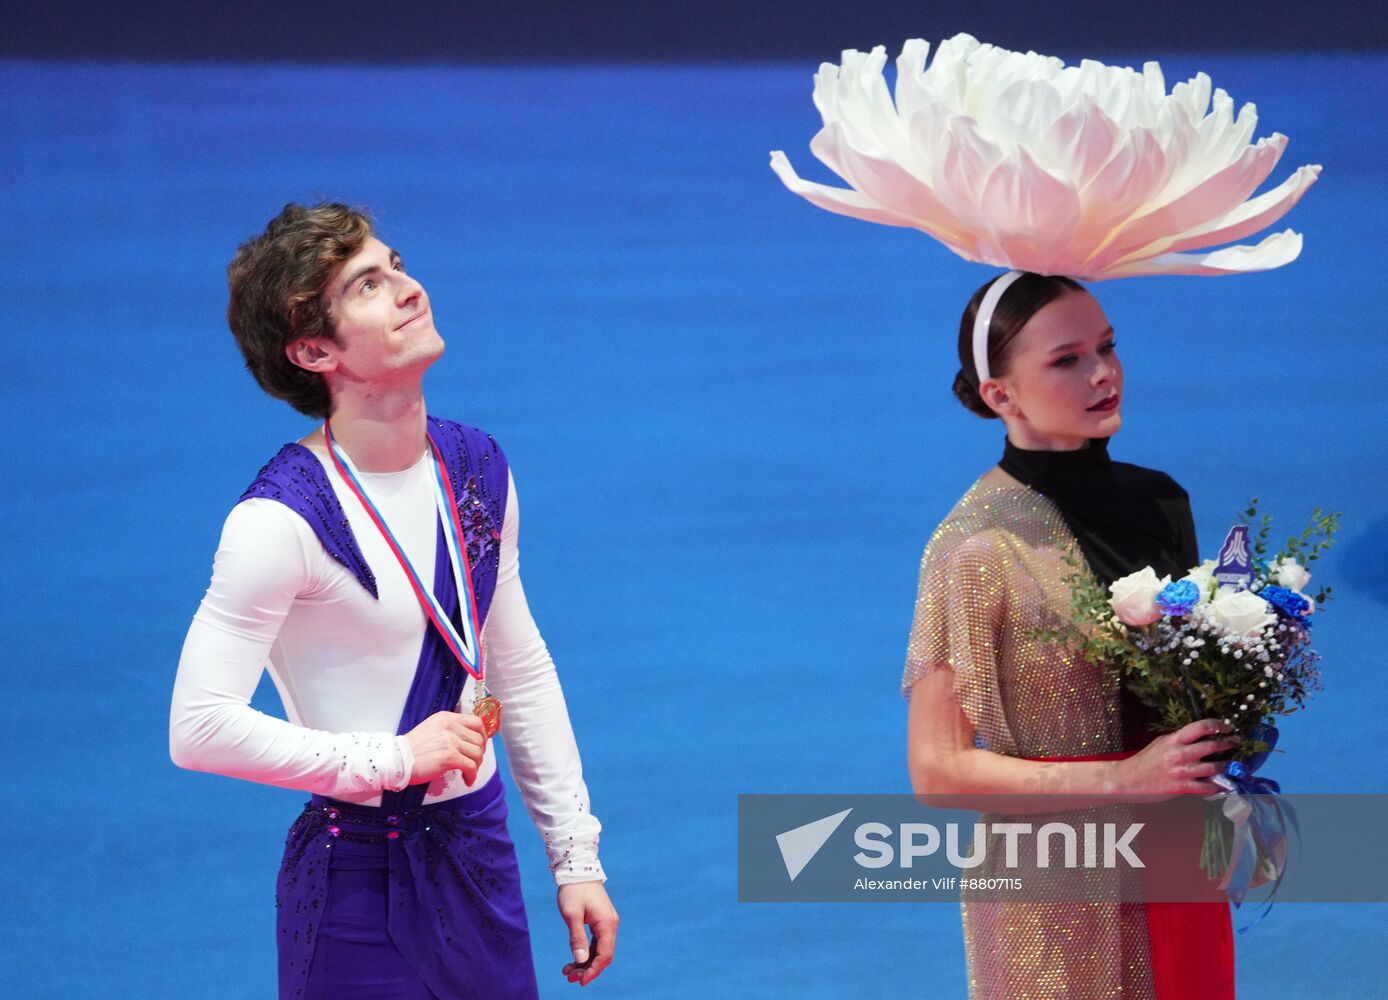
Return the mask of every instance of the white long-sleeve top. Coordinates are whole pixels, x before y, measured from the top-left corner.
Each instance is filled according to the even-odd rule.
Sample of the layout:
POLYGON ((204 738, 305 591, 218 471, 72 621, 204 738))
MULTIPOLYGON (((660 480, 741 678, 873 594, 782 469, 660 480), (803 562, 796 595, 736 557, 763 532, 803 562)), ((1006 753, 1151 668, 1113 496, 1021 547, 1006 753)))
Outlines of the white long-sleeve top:
MULTIPOLYGON (((347 569, 328 554, 305 519, 278 501, 253 497, 236 505, 225 520, 210 584, 186 636, 174 686, 170 723, 171 756, 177 765, 321 794, 362 805, 379 805, 382 791, 406 787, 414 762, 407 739, 395 733, 413 678, 428 621, 396 559, 331 462, 315 450, 378 584, 375 599, 347 569), (288 721, 255 710, 248 704, 267 665, 285 707, 288 721)), ((555 667, 528 607, 518 570, 518 506, 512 478, 501 536, 495 593, 481 635, 488 689, 503 703, 502 726, 511 773, 543 838, 557 884, 606 878, 597 857, 600 824, 591 812, 573 732, 555 667)), ((396 473, 361 473, 363 484, 423 580, 434 580, 437 518, 428 449, 413 467, 396 473)), ((448 799, 480 788, 497 769, 490 740, 476 780, 469 788, 455 770, 430 783, 425 803, 448 799)), ((459 704, 471 707, 475 682, 469 677, 459 704)))

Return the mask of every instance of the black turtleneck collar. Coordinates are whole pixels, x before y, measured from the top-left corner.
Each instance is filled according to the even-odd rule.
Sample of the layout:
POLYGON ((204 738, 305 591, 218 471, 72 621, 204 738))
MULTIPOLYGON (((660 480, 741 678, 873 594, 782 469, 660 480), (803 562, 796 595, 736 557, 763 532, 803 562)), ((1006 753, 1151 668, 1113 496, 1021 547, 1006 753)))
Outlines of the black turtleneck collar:
POLYGON ((1070 451, 1041 451, 1022 449, 1007 439, 999 468, 1054 502, 1075 537, 1092 571, 1107 584, 1151 564, 1159 575, 1181 576, 1199 560, 1187 493, 1166 474, 1110 459, 1107 438, 1095 438, 1079 449, 1070 451))
POLYGON ((1061 451, 1022 449, 1006 437, 1001 466, 1017 479, 1019 473, 1039 479, 1052 479, 1060 477, 1080 477, 1097 479, 1112 473, 1113 463, 1108 453, 1109 438, 1090 438, 1085 446, 1075 450, 1061 451))

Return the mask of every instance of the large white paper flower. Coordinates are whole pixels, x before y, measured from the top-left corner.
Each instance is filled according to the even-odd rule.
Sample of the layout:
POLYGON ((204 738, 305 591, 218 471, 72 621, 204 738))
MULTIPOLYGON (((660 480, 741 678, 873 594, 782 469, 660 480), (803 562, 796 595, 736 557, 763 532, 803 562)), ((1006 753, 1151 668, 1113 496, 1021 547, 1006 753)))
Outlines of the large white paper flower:
POLYGON ((1297 258, 1303 238, 1289 229, 1270 235, 1254 246, 1214 247, 1258 233, 1287 213, 1319 175, 1320 165, 1303 165, 1277 187, 1250 199, 1252 192, 1270 175, 1288 141, 1279 133, 1251 142, 1258 115, 1250 102, 1234 115, 1232 99, 1202 72, 1168 92, 1158 63, 1145 62, 1142 73, 1085 59, 1077 68, 1034 52, 1016 53, 961 34, 940 43, 928 68, 929 43, 917 38, 906 42, 898 59, 894 103, 884 77, 885 49, 843 52, 842 65, 823 64, 816 75, 813 98, 825 125, 811 142, 812 153, 852 186, 845 189, 802 180, 781 151, 771 153, 771 166, 788 188, 823 209, 873 222, 920 229, 966 259, 1014 269, 1094 280, 1146 274, 1225 274, 1272 269, 1297 258))

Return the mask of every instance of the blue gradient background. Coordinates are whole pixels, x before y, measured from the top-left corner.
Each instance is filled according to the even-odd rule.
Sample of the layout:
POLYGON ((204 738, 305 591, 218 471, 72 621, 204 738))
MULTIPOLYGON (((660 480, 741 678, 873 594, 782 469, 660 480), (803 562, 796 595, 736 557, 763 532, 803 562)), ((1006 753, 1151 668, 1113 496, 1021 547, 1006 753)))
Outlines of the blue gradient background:
MULTIPOLYGON (((265 459, 310 424, 254 387, 223 324, 225 262, 285 201, 336 198, 367 205, 429 291, 450 349, 425 384, 431 411, 488 428, 509 453, 523 505, 523 579, 566 686, 622 923, 617 963, 592 989, 610 997, 959 997, 966 991, 957 907, 737 904, 735 801, 739 792, 896 792, 907 788, 899 678, 921 550, 934 524, 1001 450, 1000 427, 971 417, 948 394, 959 311, 989 270, 956 259, 922 235, 830 217, 786 193, 765 165, 776 147, 812 177, 810 65, 423 69, 91 65, 0 62, 0 182, 4 459, 0 537, 7 561, 2 729, 9 763, 2 917, 7 996, 264 998, 274 992, 273 883, 284 832, 305 795, 176 770, 167 759, 167 702, 183 633, 206 584, 222 517, 265 459)), ((1129 373, 1118 457, 1167 470, 1189 488, 1207 552, 1251 493, 1291 531, 1314 504, 1344 511, 1342 543, 1316 570, 1337 592, 1317 632, 1327 683, 1312 710, 1287 722, 1273 773, 1288 791, 1386 791, 1375 723, 1387 698, 1380 642, 1387 526, 1382 256, 1388 61, 1383 55, 1204 55, 1158 54, 1170 83, 1202 70, 1293 141, 1272 182, 1303 162, 1324 163, 1324 176, 1286 222, 1307 235, 1304 257, 1282 271, 1233 279, 1167 278, 1098 285, 1129 373)), ((1237 943, 1243 996, 1379 996, 1387 906, 1282 905, 1237 943)), ((571 995, 558 971, 568 954, 538 838, 511 794, 543 996, 571 995)), ((279 710, 267 679, 256 704, 279 710)))

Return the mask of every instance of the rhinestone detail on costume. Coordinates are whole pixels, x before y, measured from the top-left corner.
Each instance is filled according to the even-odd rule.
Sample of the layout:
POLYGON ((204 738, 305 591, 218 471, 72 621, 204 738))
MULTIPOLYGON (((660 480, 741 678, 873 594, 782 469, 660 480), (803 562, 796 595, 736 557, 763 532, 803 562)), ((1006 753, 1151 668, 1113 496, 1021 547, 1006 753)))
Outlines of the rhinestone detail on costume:
MULTIPOLYGON (((903 682, 908 698, 913 684, 941 669, 952 670, 954 695, 976 730, 976 746, 1013 757, 1086 756, 1124 750, 1119 688, 1116 676, 1067 649, 1032 638, 1033 629, 1054 626, 1070 614, 1069 591, 1063 580, 1075 570, 1063 557, 1078 558, 1079 548, 1053 502, 1006 477, 999 481, 975 483, 937 528, 925 548, 903 682)), ((1155 999, 1144 907, 1135 903, 1075 902, 1059 888, 1054 900, 1023 903, 984 902, 962 894, 961 907, 971 1000, 1155 999)), ((1025 816, 1034 825, 1058 819, 1083 823, 1083 811, 1025 816)), ((1001 844, 987 844, 988 860, 1002 858, 1001 844)), ((976 869, 973 876, 1005 875, 976 869)), ((1115 877, 1097 868, 1093 878, 1115 877)))

